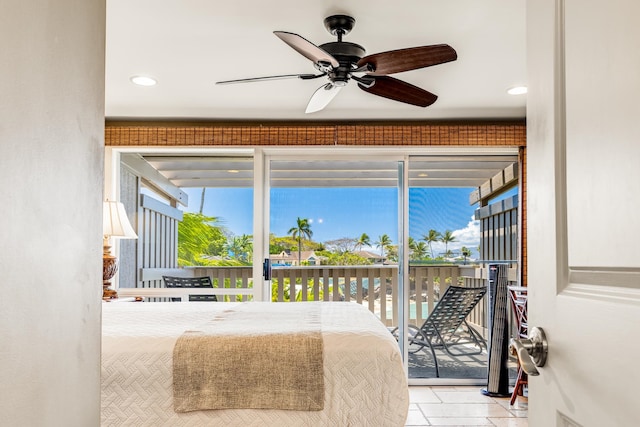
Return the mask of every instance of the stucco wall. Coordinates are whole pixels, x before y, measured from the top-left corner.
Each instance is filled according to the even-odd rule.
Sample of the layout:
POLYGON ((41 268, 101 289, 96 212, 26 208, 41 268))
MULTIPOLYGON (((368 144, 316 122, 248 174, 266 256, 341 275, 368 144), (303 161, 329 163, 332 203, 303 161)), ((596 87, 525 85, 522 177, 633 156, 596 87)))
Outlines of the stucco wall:
POLYGON ((98 426, 99 422, 101 279, 101 231, 104 119, 104 43, 105 9, 104 0, 42 2, 33 0, 5 0, 0 15, 0 197, 0 401, 1 425, 10 426, 98 426))

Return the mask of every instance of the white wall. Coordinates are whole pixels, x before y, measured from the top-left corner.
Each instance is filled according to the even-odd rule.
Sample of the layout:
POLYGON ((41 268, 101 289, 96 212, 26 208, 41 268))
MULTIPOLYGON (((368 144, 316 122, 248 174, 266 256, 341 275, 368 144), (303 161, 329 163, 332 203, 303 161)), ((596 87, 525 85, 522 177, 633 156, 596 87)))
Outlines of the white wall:
POLYGON ((29 0, 3 0, 0 15, 0 415, 0 424, 7 426, 99 426, 100 378, 101 254, 101 213, 103 166, 105 0, 59 0, 52 2, 29 0))

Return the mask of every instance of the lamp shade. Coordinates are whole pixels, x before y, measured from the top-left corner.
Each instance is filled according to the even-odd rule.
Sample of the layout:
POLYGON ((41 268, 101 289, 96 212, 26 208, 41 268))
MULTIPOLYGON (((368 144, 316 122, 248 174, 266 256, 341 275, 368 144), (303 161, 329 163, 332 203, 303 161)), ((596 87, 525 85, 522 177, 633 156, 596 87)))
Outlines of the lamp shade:
POLYGON ((127 217, 123 203, 112 201, 105 201, 103 204, 103 234, 106 238, 110 237, 128 239, 134 239, 138 237, 134 231, 127 217))

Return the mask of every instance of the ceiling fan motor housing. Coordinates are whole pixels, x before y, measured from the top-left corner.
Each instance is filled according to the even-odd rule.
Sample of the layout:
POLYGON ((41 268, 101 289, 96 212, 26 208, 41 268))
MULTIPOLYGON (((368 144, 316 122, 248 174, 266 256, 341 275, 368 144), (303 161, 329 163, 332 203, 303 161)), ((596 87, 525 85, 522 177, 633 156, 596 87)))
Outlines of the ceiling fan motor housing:
POLYGON ((358 44, 347 42, 330 42, 320 45, 319 47, 331 55, 338 61, 340 65, 329 72, 328 75, 331 81, 338 86, 342 86, 346 84, 351 76, 351 72, 357 68, 357 64, 360 59, 365 56, 366 52, 364 48, 358 44))
POLYGON ((355 24, 355 20, 353 17, 345 15, 333 15, 325 18, 324 23, 325 27, 330 34, 340 37, 349 33, 353 28, 355 24))

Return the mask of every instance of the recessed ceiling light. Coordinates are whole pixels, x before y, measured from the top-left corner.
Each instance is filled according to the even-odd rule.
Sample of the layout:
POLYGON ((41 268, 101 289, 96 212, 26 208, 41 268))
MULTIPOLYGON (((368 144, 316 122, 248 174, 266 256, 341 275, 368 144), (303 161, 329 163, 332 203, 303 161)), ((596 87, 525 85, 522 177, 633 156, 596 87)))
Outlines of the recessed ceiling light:
POLYGON ((418 177, 428 177, 428 174, 426 173, 420 173, 419 172, 418 177))
POLYGON ((132 76, 130 79, 131 82, 137 85, 144 86, 153 86, 157 84, 157 82, 154 78, 146 76, 132 76))
POLYGON ((238 170, 230 169, 232 170, 227 170, 228 173, 239 173, 239 170, 238 170))
POLYGON ((513 87, 507 90, 507 93, 511 95, 517 95, 526 94, 527 92, 527 87, 525 86, 515 86, 517 87, 513 87))

